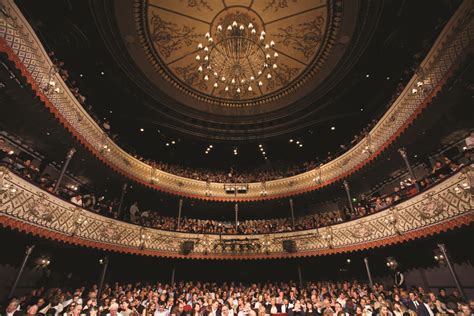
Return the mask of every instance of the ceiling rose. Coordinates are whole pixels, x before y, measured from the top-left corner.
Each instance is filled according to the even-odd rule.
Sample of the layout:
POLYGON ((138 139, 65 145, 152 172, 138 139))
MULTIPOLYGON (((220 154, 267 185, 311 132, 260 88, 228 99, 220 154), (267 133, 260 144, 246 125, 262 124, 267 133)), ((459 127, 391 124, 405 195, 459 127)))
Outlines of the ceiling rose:
POLYGON ((289 1, 273 0, 254 1, 250 0, 176 0, 172 1, 152 0, 147 1, 136 0, 138 11, 137 27, 146 56, 157 72, 185 95, 194 97, 200 102, 205 102, 214 105, 235 107, 260 106, 273 102, 294 92, 316 75, 333 47, 330 39, 337 37, 342 9, 342 1, 336 0, 293 0, 289 1))

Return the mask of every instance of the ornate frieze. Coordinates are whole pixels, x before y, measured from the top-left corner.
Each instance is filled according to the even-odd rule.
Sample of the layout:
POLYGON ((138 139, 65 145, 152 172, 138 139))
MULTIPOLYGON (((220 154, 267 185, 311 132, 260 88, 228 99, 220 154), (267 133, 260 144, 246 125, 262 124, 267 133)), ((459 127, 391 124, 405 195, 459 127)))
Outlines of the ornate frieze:
POLYGON ((432 188, 392 208, 358 219, 318 229, 260 235, 228 235, 196 234, 168 231, 142 227, 101 216, 76 206, 40 189, 12 173, 2 169, 3 177, 0 189, 4 192, 0 201, 0 221, 3 225, 35 233, 46 237, 98 248, 158 256, 184 257, 181 251, 183 241, 194 241, 194 249, 187 257, 192 258, 246 259, 297 256, 312 256, 381 246, 445 231, 474 221, 474 201, 468 176, 474 176, 474 171, 466 168, 432 188), (293 240, 296 245, 296 252, 292 253, 285 252, 282 245, 284 240, 293 240), (458 191, 463 186, 466 190, 458 191))

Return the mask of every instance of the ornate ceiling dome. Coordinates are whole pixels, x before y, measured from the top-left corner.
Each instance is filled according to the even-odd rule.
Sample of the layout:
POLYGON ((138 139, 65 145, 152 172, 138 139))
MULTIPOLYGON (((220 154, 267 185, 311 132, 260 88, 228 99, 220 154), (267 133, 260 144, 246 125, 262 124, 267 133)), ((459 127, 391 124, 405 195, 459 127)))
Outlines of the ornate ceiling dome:
POLYGON ((273 136, 303 126, 301 120, 323 105, 322 97, 338 84, 356 62, 372 34, 379 14, 379 6, 370 2, 342 0, 172 0, 129 0, 110 3, 106 1, 93 3, 96 21, 109 48, 118 62, 134 82, 150 97, 141 101, 170 118, 157 124, 207 139, 242 140, 273 136))
POLYGON ((207 0, 164 1, 154 0, 146 3, 140 2, 137 17, 137 27, 140 31, 142 44, 149 60, 159 74, 185 94, 212 105, 240 107, 245 106, 262 106, 265 112, 265 105, 295 92, 310 79, 317 74, 319 69, 331 53, 340 26, 342 7, 342 1, 328 2, 324 0, 316 1, 251 1, 247 0, 235 1, 207 0), (198 70, 206 55, 216 62, 214 73, 223 72, 218 80, 209 80, 203 72, 198 70), (226 74, 228 81, 233 72, 239 80, 247 80, 248 85, 238 93, 222 80, 226 74), (270 65, 268 73, 265 72, 266 50, 259 45, 264 43, 273 43, 271 59, 277 54, 278 62, 270 65), (236 29, 248 30, 249 25, 254 35, 255 39, 233 35, 217 37, 221 34, 232 29, 232 23, 236 29), (204 48, 213 47, 208 56, 205 51, 200 56, 198 46, 204 42, 204 48), (239 72, 247 73, 246 79, 240 79, 239 72), (263 37, 259 34, 266 34, 264 42, 263 37), (251 77, 256 78, 251 83, 251 77), (214 38, 216 42, 210 43, 214 38))

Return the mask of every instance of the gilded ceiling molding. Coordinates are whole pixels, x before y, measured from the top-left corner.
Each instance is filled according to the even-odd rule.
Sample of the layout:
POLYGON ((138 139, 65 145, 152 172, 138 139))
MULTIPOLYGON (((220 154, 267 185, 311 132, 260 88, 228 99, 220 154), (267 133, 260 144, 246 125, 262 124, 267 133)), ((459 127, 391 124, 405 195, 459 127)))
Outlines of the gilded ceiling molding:
POLYGON ((0 167, 0 225, 47 238, 78 245, 119 252, 152 256, 197 259, 259 259, 315 256, 354 251, 384 246, 424 237, 471 224, 474 220, 474 169, 467 167, 428 190, 396 206, 362 218, 343 223, 317 229, 280 233, 249 235, 227 235, 182 233, 142 227, 105 217, 73 205, 37 187, 33 184, 14 174, 4 167, 0 167), (286 253, 283 248, 283 240, 291 240, 295 242, 297 251, 293 253, 286 253), (182 245, 184 241, 194 241, 194 249, 187 255, 182 254, 182 245))
POLYGON ((316 75, 332 51, 337 40, 341 24, 343 0, 324 0, 309 2, 268 1, 264 7, 262 2, 251 2, 249 7, 245 1, 235 2, 230 6, 224 6, 221 0, 208 0, 204 2, 193 1, 191 7, 197 9, 191 13, 182 13, 182 3, 164 3, 157 1, 134 0, 135 22, 140 42, 150 63, 161 76, 184 94, 213 105, 228 107, 249 107, 266 104, 274 101, 294 92, 316 75), (269 81, 257 94, 255 86, 252 93, 244 92, 238 94, 226 93, 222 84, 218 89, 213 89, 211 83, 195 80, 189 81, 190 73, 197 74, 198 65, 194 64, 198 43, 207 41, 203 36, 207 31, 214 37, 214 31, 218 24, 233 22, 244 25, 252 23, 256 29, 265 31, 269 40, 275 40, 277 50, 280 54, 278 65, 284 64, 286 68, 278 71, 279 79, 269 81), (302 6, 298 12, 291 9, 297 5, 302 6), (285 69, 291 70, 282 78, 285 69), (170 67, 177 60, 177 67, 170 67), (277 15, 271 15, 272 8, 277 15), (203 12, 204 7, 209 11, 203 12), (183 72, 184 66, 187 71, 183 72))
POLYGON ((226 195, 222 183, 209 183, 178 176, 159 170, 136 159, 122 149, 109 138, 83 108, 60 77, 39 40, 28 23, 12 0, 3 1, 4 8, 0 13, 0 52, 6 53, 9 59, 21 73, 36 95, 66 128, 89 150, 100 160, 119 173, 148 187, 172 194, 204 200, 225 201, 251 201, 282 198, 315 190, 340 180, 355 172, 377 157, 384 150, 404 131, 440 91, 472 45, 474 29, 474 21, 470 16, 473 6, 473 0, 465 0, 446 25, 431 49, 403 91, 372 130, 367 137, 341 156, 313 170, 292 177, 265 182, 265 194, 262 194, 262 186, 261 182, 248 184, 248 192, 239 196, 226 195))

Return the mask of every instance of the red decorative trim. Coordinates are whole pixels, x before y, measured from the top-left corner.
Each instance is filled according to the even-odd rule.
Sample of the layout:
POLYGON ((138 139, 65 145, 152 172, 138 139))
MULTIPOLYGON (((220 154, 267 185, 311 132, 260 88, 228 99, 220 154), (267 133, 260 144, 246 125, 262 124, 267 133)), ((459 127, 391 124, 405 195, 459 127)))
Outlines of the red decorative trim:
POLYGON ((462 60, 461 55, 453 64, 445 75, 407 120, 379 149, 365 160, 347 172, 335 178, 329 180, 321 184, 314 185, 304 189, 263 197, 236 197, 232 198, 222 197, 209 197, 167 189, 155 184, 152 184, 127 173, 106 159, 84 138, 74 129, 55 107, 46 95, 42 92, 26 67, 3 38, 0 38, 0 52, 6 53, 9 59, 15 66, 30 85, 33 91, 49 110, 72 135, 99 160, 116 172, 149 188, 154 189, 174 195, 179 196, 202 200, 226 202, 248 202, 266 200, 278 199, 302 194, 327 186, 353 174, 376 158, 396 139, 401 135, 416 118, 429 104, 440 91, 457 68, 462 60))
POLYGON ((287 258, 311 257, 358 251, 382 247, 438 234, 464 226, 470 225, 474 220, 474 212, 468 213, 446 221, 410 232, 404 233, 400 235, 365 243, 337 248, 295 253, 273 253, 268 255, 264 254, 233 255, 193 254, 186 255, 175 253, 164 252, 155 250, 134 248, 99 242, 82 238, 77 236, 67 235, 63 233, 54 231, 24 222, 4 215, 0 215, 0 225, 6 228, 23 232, 53 240, 70 244, 108 251, 148 256, 186 259, 237 260, 278 259, 287 258))

